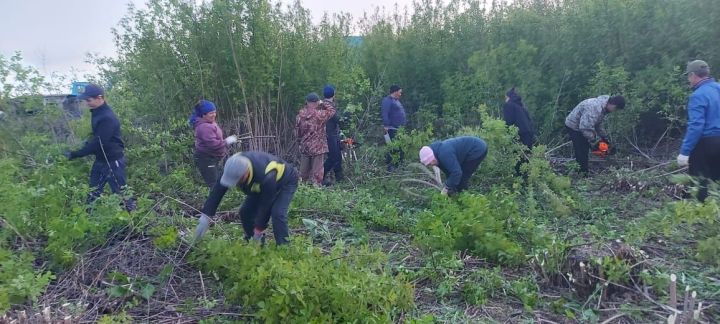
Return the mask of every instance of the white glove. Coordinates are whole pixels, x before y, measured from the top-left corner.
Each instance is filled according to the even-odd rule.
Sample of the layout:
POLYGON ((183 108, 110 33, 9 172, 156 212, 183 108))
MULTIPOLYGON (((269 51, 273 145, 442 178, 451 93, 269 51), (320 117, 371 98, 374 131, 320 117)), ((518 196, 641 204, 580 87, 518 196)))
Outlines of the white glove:
POLYGON ((233 135, 229 136, 224 140, 226 144, 226 145, 230 145, 235 144, 238 140, 237 136, 236 135, 233 135))
POLYGON ((688 166, 689 162, 689 156, 688 156, 681 154, 677 156, 677 164, 682 167, 687 166, 688 166))
POLYGON ((444 188, 441 190, 441 194, 445 196, 449 195, 448 194, 448 188, 444 188))
POLYGON ((194 240, 196 241, 203 237, 209 227, 211 219, 206 215, 205 214, 201 214, 200 219, 195 231, 195 235, 194 240))

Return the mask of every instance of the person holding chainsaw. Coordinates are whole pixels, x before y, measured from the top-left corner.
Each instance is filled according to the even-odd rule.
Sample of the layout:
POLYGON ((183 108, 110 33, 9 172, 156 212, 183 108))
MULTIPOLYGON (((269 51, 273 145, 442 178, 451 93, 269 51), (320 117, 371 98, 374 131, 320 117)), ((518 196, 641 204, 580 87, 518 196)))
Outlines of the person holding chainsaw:
POLYGON ((702 177, 698 200, 702 202, 708 197, 707 180, 716 181, 720 180, 720 84, 710 77, 710 67, 705 61, 697 60, 688 63, 686 70, 687 78, 693 90, 688 102, 688 127, 677 160, 679 166, 689 166, 689 172, 690 176, 702 177))
MULTIPOLYGON (((124 144, 121 133, 121 124, 111 108, 106 102, 104 89, 97 84, 87 84, 78 98, 85 102, 91 111, 91 118, 92 138, 85 142, 83 147, 75 151, 67 151, 62 154, 69 159, 80 158, 89 155, 95 155, 95 159, 90 172, 90 179, 89 183, 92 190, 87 199, 89 204, 95 201, 104 191, 105 187, 108 183, 113 194, 120 194, 126 189, 126 160, 124 154, 124 144)), ((124 201, 124 207, 128 212, 133 211, 136 207, 135 199, 131 197, 124 201)))
POLYGON ((488 147, 485 141, 478 137, 466 136, 452 138, 442 141, 437 141, 428 146, 423 146, 419 153, 419 157, 422 164, 426 166, 436 166, 445 173, 447 179, 441 192, 444 195, 452 195, 460 192, 464 190, 468 187, 470 177, 477 169, 486 156, 488 151, 488 147))
POLYGON ((335 112, 331 118, 326 123, 326 132, 328 149, 328 153, 324 165, 323 185, 327 186, 331 184, 328 176, 331 171, 334 172, 335 182, 343 181, 342 158, 340 132, 340 111, 338 111, 335 99, 335 87, 328 85, 324 87, 323 92, 324 99, 322 104, 334 107, 335 112))
POLYGON ((195 138, 195 151, 193 155, 194 162, 207 186, 211 189, 217 181, 221 161, 227 153, 227 146, 231 145, 237 142, 237 136, 233 135, 223 139, 223 132, 216 122, 217 114, 217 110, 214 103, 206 100, 200 100, 194 107, 193 112, 188 121, 190 125, 194 128, 195 138))
POLYGON ((287 217, 290 203, 298 186, 298 173, 292 165, 277 157, 268 153, 256 151, 248 151, 234 154, 226 161, 221 179, 214 186, 204 204, 195 233, 195 240, 201 239, 209 228, 210 222, 228 189, 237 187, 245 193, 246 197, 239 211, 240 218, 245 234, 245 239, 264 243, 264 233, 271 219, 276 243, 280 245, 288 243, 289 232, 287 217))
POLYGON ((575 158, 580 166, 580 172, 587 175, 589 167, 589 150, 592 149, 595 154, 603 156, 607 154, 610 149, 610 145, 607 134, 602 125, 602 123, 606 115, 619 109, 622 110, 625 106, 625 100, 623 96, 613 96, 603 95, 596 98, 587 99, 578 104, 565 119, 566 130, 573 144, 575 158))

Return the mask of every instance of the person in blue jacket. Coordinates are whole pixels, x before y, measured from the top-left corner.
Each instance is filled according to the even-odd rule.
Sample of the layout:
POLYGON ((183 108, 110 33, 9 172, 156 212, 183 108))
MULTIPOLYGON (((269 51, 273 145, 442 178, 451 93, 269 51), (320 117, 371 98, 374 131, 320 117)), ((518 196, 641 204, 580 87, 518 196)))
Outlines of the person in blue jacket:
POLYGON ((488 147, 485 141, 478 137, 466 136, 452 138, 442 141, 437 141, 428 146, 422 147, 419 153, 421 163, 427 166, 436 166, 445 173, 447 179, 441 193, 445 195, 452 195, 460 192, 464 190, 468 187, 469 180, 472 175, 477 169, 486 156, 488 151, 488 147))
POLYGON ((688 127, 677 160, 679 166, 689 166, 689 175, 701 177, 702 184, 697 198, 702 202, 708 197, 707 180, 716 181, 720 180, 720 84, 710 77, 710 67, 705 61, 697 60, 688 63, 686 70, 687 78, 693 90, 688 103, 688 127))

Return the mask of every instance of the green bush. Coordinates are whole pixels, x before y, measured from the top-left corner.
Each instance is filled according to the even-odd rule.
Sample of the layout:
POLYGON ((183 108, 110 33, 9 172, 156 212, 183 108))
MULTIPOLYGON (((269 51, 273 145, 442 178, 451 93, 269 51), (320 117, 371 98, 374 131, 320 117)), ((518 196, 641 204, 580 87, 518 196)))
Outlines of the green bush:
POLYGON ((246 307, 255 308, 259 319, 266 322, 315 323, 336 322, 392 322, 401 311, 409 310, 413 304, 413 289, 401 275, 394 277, 385 271, 386 256, 379 252, 374 252, 366 248, 346 250, 342 244, 336 245, 327 255, 301 238, 296 238, 290 245, 281 247, 262 248, 258 245, 220 240, 208 241, 194 256, 201 267, 218 275, 224 282, 226 295, 229 301, 242 303, 246 307))
POLYGON ((0 280, 0 312, 5 312, 11 305, 24 303, 29 300, 35 300, 40 294, 44 292, 49 282, 56 277, 49 272, 34 271, 33 266, 34 257, 30 254, 25 252, 10 251, 0 246, 0 280))
POLYGON ((466 279, 462 289, 463 299, 470 304, 481 306, 487 303, 489 298, 495 298, 503 292, 504 279, 501 273, 501 269, 498 267, 493 269, 481 269, 474 272, 466 279))
POLYGON ((533 249, 545 246, 550 241, 551 237, 542 227, 535 224, 533 220, 521 216, 516 201, 516 195, 506 190, 496 190, 486 195, 463 193, 455 199, 449 199, 443 196, 437 195, 434 199, 431 209, 420 213, 414 232, 416 242, 425 249, 446 251, 467 250, 476 255, 507 265, 519 265, 525 261, 529 252, 533 249))

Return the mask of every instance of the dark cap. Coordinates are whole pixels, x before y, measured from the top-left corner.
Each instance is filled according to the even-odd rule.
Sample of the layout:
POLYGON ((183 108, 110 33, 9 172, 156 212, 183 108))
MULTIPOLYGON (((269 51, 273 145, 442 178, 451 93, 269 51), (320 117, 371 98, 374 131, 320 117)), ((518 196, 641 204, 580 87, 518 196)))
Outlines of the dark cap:
POLYGON ((316 93, 312 92, 306 96, 306 102, 318 102, 320 99, 318 95, 316 93))
POLYGON ((709 72, 709 66, 705 61, 699 60, 690 61, 687 65, 685 74, 694 73, 705 71, 709 72))
POLYGON ((399 85, 391 85, 389 93, 391 94, 396 92, 402 89, 399 85))
POLYGON ((335 88, 331 85, 326 85, 323 90, 323 96, 327 99, 331 98, 335 96, 335 88))
POLYGON ((87 84, 82 88, 80 89, 78 99, 83 100, 96 97, 103 95, 104 97, 104 92, 103 88, 98 85, 94 84, 87 84))

